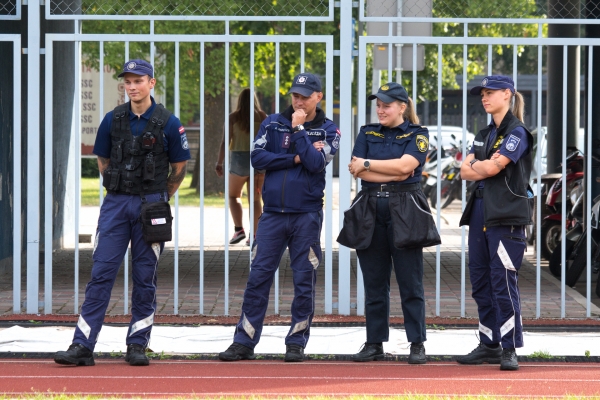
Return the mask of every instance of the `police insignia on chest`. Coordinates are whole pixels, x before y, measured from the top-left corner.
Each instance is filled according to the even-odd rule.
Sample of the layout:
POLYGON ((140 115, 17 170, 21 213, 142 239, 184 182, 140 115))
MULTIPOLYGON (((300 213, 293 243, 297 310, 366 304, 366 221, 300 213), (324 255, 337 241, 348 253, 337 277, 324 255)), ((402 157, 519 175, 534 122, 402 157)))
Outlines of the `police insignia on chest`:
POLYGON ((385 138, 385 136, 384 134, 373 131, 368 131, 364 133, 366 134, 364 135, 371 135, 382 138, 385 138))
POLYGON ((427 137, 423 135, 417 135, 416 138, 416 143, 417 147, 420 152, 426 152, 428 149, 429 145, 427 137))

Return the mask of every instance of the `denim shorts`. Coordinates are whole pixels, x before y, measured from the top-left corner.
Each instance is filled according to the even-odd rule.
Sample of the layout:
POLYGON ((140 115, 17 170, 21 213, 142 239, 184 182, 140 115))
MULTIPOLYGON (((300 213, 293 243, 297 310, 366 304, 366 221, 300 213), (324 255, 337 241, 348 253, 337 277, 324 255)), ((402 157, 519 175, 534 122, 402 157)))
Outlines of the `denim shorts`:
MULTIPOLYGON (((241 176, 250 176, 250 152, 242 151, 230 151, 229 166, 229 172, 236 175, 241 176)), ((255 173, 264 173, 264 170, 255 170, 255 173)))

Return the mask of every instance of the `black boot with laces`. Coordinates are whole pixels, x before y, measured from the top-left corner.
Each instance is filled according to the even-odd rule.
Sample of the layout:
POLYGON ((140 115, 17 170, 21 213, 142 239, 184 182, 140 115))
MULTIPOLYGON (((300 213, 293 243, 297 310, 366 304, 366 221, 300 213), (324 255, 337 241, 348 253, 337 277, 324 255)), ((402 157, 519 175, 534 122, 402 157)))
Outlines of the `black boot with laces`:
POLYGON ((383 347, 381 343, 365 343, 361 349, 358 353, 351 356, 352 361, 360 362, 377 361, 383 360, 385 357, 383 350, 383 347))
POLYGON ((500 370, 519 370, 519 367, 516 352, 514 348, 506 348, 502 350, 501 363, 500 370))
POLYGON ((59 364, 66 365, 87 366, 91 366, 95 365, 93 356, 93 352, 81 344, 72 343, 69 347, 67 351, 58 351, 54 357, 54 361, 59 364))
POLYGON ((422 342, 420 343, 412 343, 410 349, 410 353, 408 361, 409 364, 425 364, 426 362, 426 356, 424 344, 422 342))
POLYGON ((129 344, 127 347, 127 352, 125 357, 125 361, 127 362, 132 366, 145 366, 149 365, 149 360, 146 354, 146 350, 142 345, 136 344, 129 344))
POLYGON ((252 360, 256 358, 253 349, 235 342, 230 345, 228 349, 224 352, 219 353, 219 359, 222 361, 252 360))
POLYGON ((500 345, 498 345, 494 348, 490 347, 486 345, 481 341, 480 344, 472 351, 468 355, 460 356, 456 357, 456 361, 461 364, 476 365, 485 363, 494 364, 500 364, 501 360, 502 353, 502 349, 500 345))

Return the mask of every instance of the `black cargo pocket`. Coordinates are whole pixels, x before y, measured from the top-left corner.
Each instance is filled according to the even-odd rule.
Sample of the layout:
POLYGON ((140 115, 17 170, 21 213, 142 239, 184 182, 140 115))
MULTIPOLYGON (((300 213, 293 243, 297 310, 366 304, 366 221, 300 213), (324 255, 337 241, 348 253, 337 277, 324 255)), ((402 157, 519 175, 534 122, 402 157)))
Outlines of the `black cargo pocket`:
POLYGON ((117 191, 119 188, 120 174, 118 168, 112 168, 108 167, 103 173, 103 186, 108 190, 112 190, 117 191))
POLYGON ((172 220, 171 209, 169 203, 164 201, 159 201, 150 203, 146 202, 142 204, 141 209, 140 219, 142 226, 142 232, 144 241, 151 243, 164 242, 172 240, 172 220))

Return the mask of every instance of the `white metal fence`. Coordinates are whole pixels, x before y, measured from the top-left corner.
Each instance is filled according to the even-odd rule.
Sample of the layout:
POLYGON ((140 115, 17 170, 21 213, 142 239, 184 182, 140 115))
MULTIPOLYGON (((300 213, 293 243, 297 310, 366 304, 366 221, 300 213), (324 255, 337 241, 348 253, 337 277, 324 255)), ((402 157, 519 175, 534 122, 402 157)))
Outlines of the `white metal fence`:
MULTIPOLYGON (((549 20, 543 18, 524 21, 520 19, 504 19, 502 23, 539 23, 539 36, 532 38, 512 38, 468 37, 468 23, 499 23, 495 18, 463 19, 459 14, 441 18, 427 17, 367 17, 365 0, 334 2, 320 1, 321 6, 312 10, 287 8, 285 13, 277 9, 222 9, 221 13, 230 17, 203 15, 199 6, 193 10, 183 7, 169 13, 163 10, 143 9, 134 15, 125 15, 125 9, 104 9, 111 4, 105 2, 92 13, 88 3, 72 9, 72 2, 46 1, 46 19, 65 19, 77 21, 126 19, 150 22, 150 34, 48 34, 45 38, 45 124, 43 131, 47 138, 52 138, 52 89, 55 84, 52 60, 61 56, 53 51, 54 43, 64 42, 76 44, 78 50, 84 42, 97 42, 99 46, 99 65, 104 65, 104 44, 116 42, 125 43, 125 60, 128 56, 129 42, 174 43, 178 61, 180 43, 196 43, 200 49, 200 161, 196 167, 203 167, 204 119, 204 46, 208 43, 248 43, 251 49, 250 64, 250 90, 254 91, 254 48, 256 43, 273 43, 277 77, 279 73, 280 43, 298 43, 301 47, 300 69, 304 68, 305 47, 312 43, 320 43, 326 46, 325 95, 328 100, 337 95, 339 99, 340 127, 343 137, 337 157, 343 163, 350 158, 352 143, 352 100, 353 94, 351 57, 356 54, 358 61, 358 76, 357 89, 359 126, 366 122, 366 98, 370 87, 367 80, 369 46, 376 43, 391 45, 401 44, 412 49, 413 57, 412 86, 413 99, 417 102, 418 82, 416 69, 418 45, 436 46, 438 54, 437 98, 442 99, 442 53, 444 46, 460 43, 463 47, 463 128, 467 125, 466 95, 467 83, 468 46, 488 46, 487 72, 493 73, 492 45, 514 46, 513 78, 518 82, 517 46, 534 46, 538 53, 538 104, 542 105, 542 49, 546 46, 563 46, 566 60, 567 46, 589 46, 591 55, 600 44, 600 39, 551 39, 542 37, 542 25, 548 23, 591 24, 599 21, 587 19, 549 20), (353 50, 353 32, 352 7, 359 7, 359 22, 384 22, 390 25, 405 22, 459 22, 465 24, 465 37, 379 36, 359 36, 357 42, 357 51, 353 50), (228 28, 230 22, 238 20, 267 20, 274 17, 281 21, 300 21, 301 35, 230 35, 228 28), (226 35, 163 35, 154 33, 154 20, 208 20, 226 22, 226 35), (334 23, 335 7, 339 7, 340 29, 339 45, 331 35, 306 35, 306 22, 334 23), (339 76, 334 76, 334 56, 340 56, 339 76), (334 88, 339 82, 339 92, 335 93, 334 88)), ((45 199, 39 199, 39 179, 28 179, 26 294, 21 289, 22 267, 19 255, 13 258, 13 313, 20 313, 22 296, 27 298, 26 313, 38 313, 39 265, 38 260, 40 235, 36 205, 42 204, 45 210, 44 289, 43 311, 52 313, 53 262, 52 233, 52 174, 45 173, 45 199)), ((341 246, 338 251, 338 278, 337 299, 333 299, 333 239, 337 232, 333 231, 333 206, 332 165, 327 170, 325 217, 325 292, 324 313, 333 313, 335 301, 338 314, 347 315, 351 312, 350 250, 341 246)), ((229 238, 227 204, 228 177, 225 173, 224 256, 224 315, 229 314, 229 238)), ((174 256, 174 314, 178 314, 179 212, 179 198, 175 196, 174 256)), ((14 180, 14 255, 22 254, 21 236, 20 181, 14 180)), ((339 179, 339 221, 343 220, 343 210, 349 208, 353 183, 350 175, 341 173, 339 179)), ((20 104, 20 41, 20 35, 0 35, 0 40, 12 40, 15 47, 15 104, 20 104)), ((71 155, 73 162, 80 159, 79 129, 81 104, 80 86, 76 84, 76 115, 72 134, 75 151, 71 155)), ((466 245, 465 227, 462 229, 460 314, 465 316, 465 300, 468 296, 465 283, 466 245)), ((198 312, 204 313, 204 236, 200 235, 198 260, 200 271, 198 312)), ((79 244, 75 239, 73 314, 79 313, 79 244)), ((73 237, 79 237, 80 213, 79 180, 75 182, 73 237)), ((34 100, 37 88, 35 78, 28 87, 28 116, 35 116, 42 105, 34 100)), ((356 284, 356 313, 362 316, 364 308, 362 277, 358 268, 356 284)), ((587 302, 586 309, 589 317, 591 308, 591 267, 590 256, 591 242, 588 234, 587 302)), ((436 315, 440 315, 440 249, 438 245, 436 261, 436 315)), ((179 62, 176 61, 174 80, 175 114, 179 116, 180 102, 179 62)), ((201 232, 205 229, 203 174, 200 174, 200 217, 198 222, 201 232)), ((53 168, 53 140, 47 140, 44 150, 46 172, 53 168)), ((29 73, 33 76, 41 54, 34 55, 35 43, 29 43, 29 73)), ((539 242, 537 247, 537 318, 541 311, 539 242)), ((34 117, 28 124, 30 138, 36 141, 40 121, 34 117)), ((21 145, 19 116, 15 110, 15 150, 21 145)), ((561 317, 568 317, 565 310, 564 270, 561 285, 561 317)), ((20 176, 20 151, 15 151, 13 161, 15 176, 20 176)), ((586 114, 591 127, 592 83, 586 90, 590 106, 586 114)), ((540 237, 541 200, 538 195, 537 212, 537 237, 540 237)), ((40 159, 40 154, 29 148, 28 157, 31 163, 40 159)), ((566 215, 566 184, 563 180, 563 222, 566 215)), ((229 93, 230 71, 225 67, 225 93, 229 93)), ((442 103, 438 101, 437 118, 439 128, 442 123, 442 103)), ((394 73, 390 51, 387 75, 391 78, 394 73)), ((326 115, 333 115, 333 101, 327 101, 326 115)), ((223 106, 223 119, 229 115, 229 100, 223 106)), ((537 127, 541 128, 541 107, 537 108, 537 127)), ((589 162, 586 177, 589 184, 593 178, 589 162)), ((125 294, 123 312, 128 313, 129 305, 125 294)), ((79 74, 81 59, 77 56, 75 72, 79 74)), ((105 112, 101 99, 98 114, 101 118, 105 112)), ((591 208, 591 193, 587 193, 586 207, 591 208)), ((76 176, 80 176, 79 162, 74 162, 76 176)), ((229 65, 229 51, 226 45, 225 65, 229 65)), ((125 273, 124 293, 128 293, 127 273, 125 273)), ((155 61, 155 55, 151 50, 149 61, 155 61)), ((277 295, 274 310, 279 311, 277 295)), ((588 71, 593 71, 591 56, 588 71)), ((441 210, 438 202, 438 227, 441 210)), ((591 134, 586 138, 591 148, 591 134)), ((278 281, 276 275, 275 290, 277 294, 278 281)), ((568 118, 564 109, 563 122, 568 118)), ((226 123, 226 143, 229 134, 226 123)), ((563 163, 562 175, 567 172, 563 163)), ((280 111, 278 102, 274 111, 280 111)), ((278 82, 274 94, 279 92, 278 82)), ((565 265, 563 240, 563 265, 565 265)), ((566 104, 566 89, 563 100, 566 104)), ((77 74, 75 81, 81 82, 77 74)), ((563 160, 567 157, 563 149, 563 160)), ((463 205, 465 189, 463 184, 463 205)))

